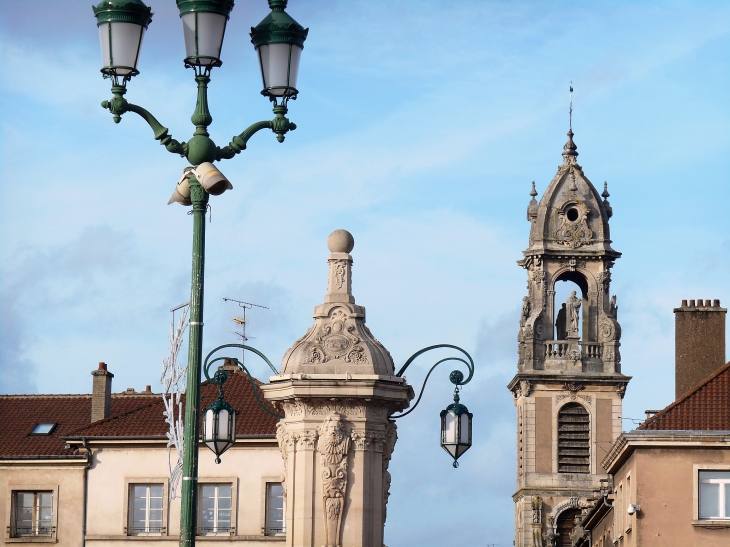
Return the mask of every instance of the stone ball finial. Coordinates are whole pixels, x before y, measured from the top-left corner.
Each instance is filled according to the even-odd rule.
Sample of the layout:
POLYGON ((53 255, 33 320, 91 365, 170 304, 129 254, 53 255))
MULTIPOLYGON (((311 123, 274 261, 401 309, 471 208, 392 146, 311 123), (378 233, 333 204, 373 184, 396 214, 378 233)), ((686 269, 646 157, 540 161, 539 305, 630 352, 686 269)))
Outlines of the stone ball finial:
POLYGON ((350 253, 354 247, 354 239, 351 233, 343 229, 337 229, 330 234, 327 241, 328 247, 331 253, 350 253))

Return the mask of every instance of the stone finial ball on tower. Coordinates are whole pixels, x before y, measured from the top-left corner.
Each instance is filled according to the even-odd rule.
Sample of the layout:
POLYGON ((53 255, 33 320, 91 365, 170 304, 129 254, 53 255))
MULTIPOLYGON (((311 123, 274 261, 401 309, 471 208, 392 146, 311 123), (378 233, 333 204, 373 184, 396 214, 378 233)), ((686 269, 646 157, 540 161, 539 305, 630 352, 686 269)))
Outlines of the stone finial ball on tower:
POLYGON ((354 239, 351 233, 343 229, 337 229, 330 234, 327 241, 328 247, 331 253, 350 253, 354 247, 354 239))

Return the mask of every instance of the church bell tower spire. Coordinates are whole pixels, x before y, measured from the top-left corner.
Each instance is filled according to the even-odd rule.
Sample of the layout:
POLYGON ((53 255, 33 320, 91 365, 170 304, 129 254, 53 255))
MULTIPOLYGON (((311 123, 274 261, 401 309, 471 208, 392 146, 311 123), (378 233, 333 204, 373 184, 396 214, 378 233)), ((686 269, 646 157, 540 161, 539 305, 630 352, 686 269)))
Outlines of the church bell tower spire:
POLYGON ((529 245, 518 264, 527 272, 527 294, 523 299, 519 328, 517 373, 509 385, 517 408, 517 477, 515 546, 520 547, 553 546, 558 536, 571 532, 575 516, 601 488, 601 480, 608 478, 600 463, 621 429, 622 399, 630 377, 621 373, 620 339, 621 333, 615 296, 610 293, 611 269, 621 254, 612 248, 609 227, 612 212, 605 187, 603 199, 577 162, 578 155, 571 121, 567 142, 563 148, 563 161, 538 203, 534 184, 526 215, 530 225, 529 245), (561 302, 555 294, 564 288, 564 281, 572 287, 561 302))

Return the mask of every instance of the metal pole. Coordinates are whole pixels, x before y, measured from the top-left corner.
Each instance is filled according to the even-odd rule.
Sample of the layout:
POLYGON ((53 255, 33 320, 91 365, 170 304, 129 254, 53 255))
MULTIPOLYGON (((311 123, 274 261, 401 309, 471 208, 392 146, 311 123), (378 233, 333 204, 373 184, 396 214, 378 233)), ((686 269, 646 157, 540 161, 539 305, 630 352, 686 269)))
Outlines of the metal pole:
POLYGON ((182 489, 180 527, 180 547, 194 547, 197 516, 197 495, 199 427, 203 321, 205 234, 205 219, 208 200, 208 195, 194 176, 190 176, 190 184, 193 218, 193 233, 192 269, 189 333, 189 346, 187 384, 185 408, 182 489))

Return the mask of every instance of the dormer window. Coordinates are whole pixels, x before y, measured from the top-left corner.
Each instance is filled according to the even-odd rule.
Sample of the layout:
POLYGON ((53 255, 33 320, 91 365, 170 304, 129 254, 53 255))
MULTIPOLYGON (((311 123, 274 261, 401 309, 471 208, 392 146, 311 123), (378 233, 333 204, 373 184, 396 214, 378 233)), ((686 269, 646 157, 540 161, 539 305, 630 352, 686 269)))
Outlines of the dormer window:
POLYGON ((574 222, 578 219, 579 215, 578 210, 575 208, 569 208, 567 212, 567 217, 569 221, 574 222))
POLYGON ((49 422, 41 422, 36 425, 31 432, 30 435, 39 436, 46 436, 51 434, 57 425, 57 423, 49 422))

